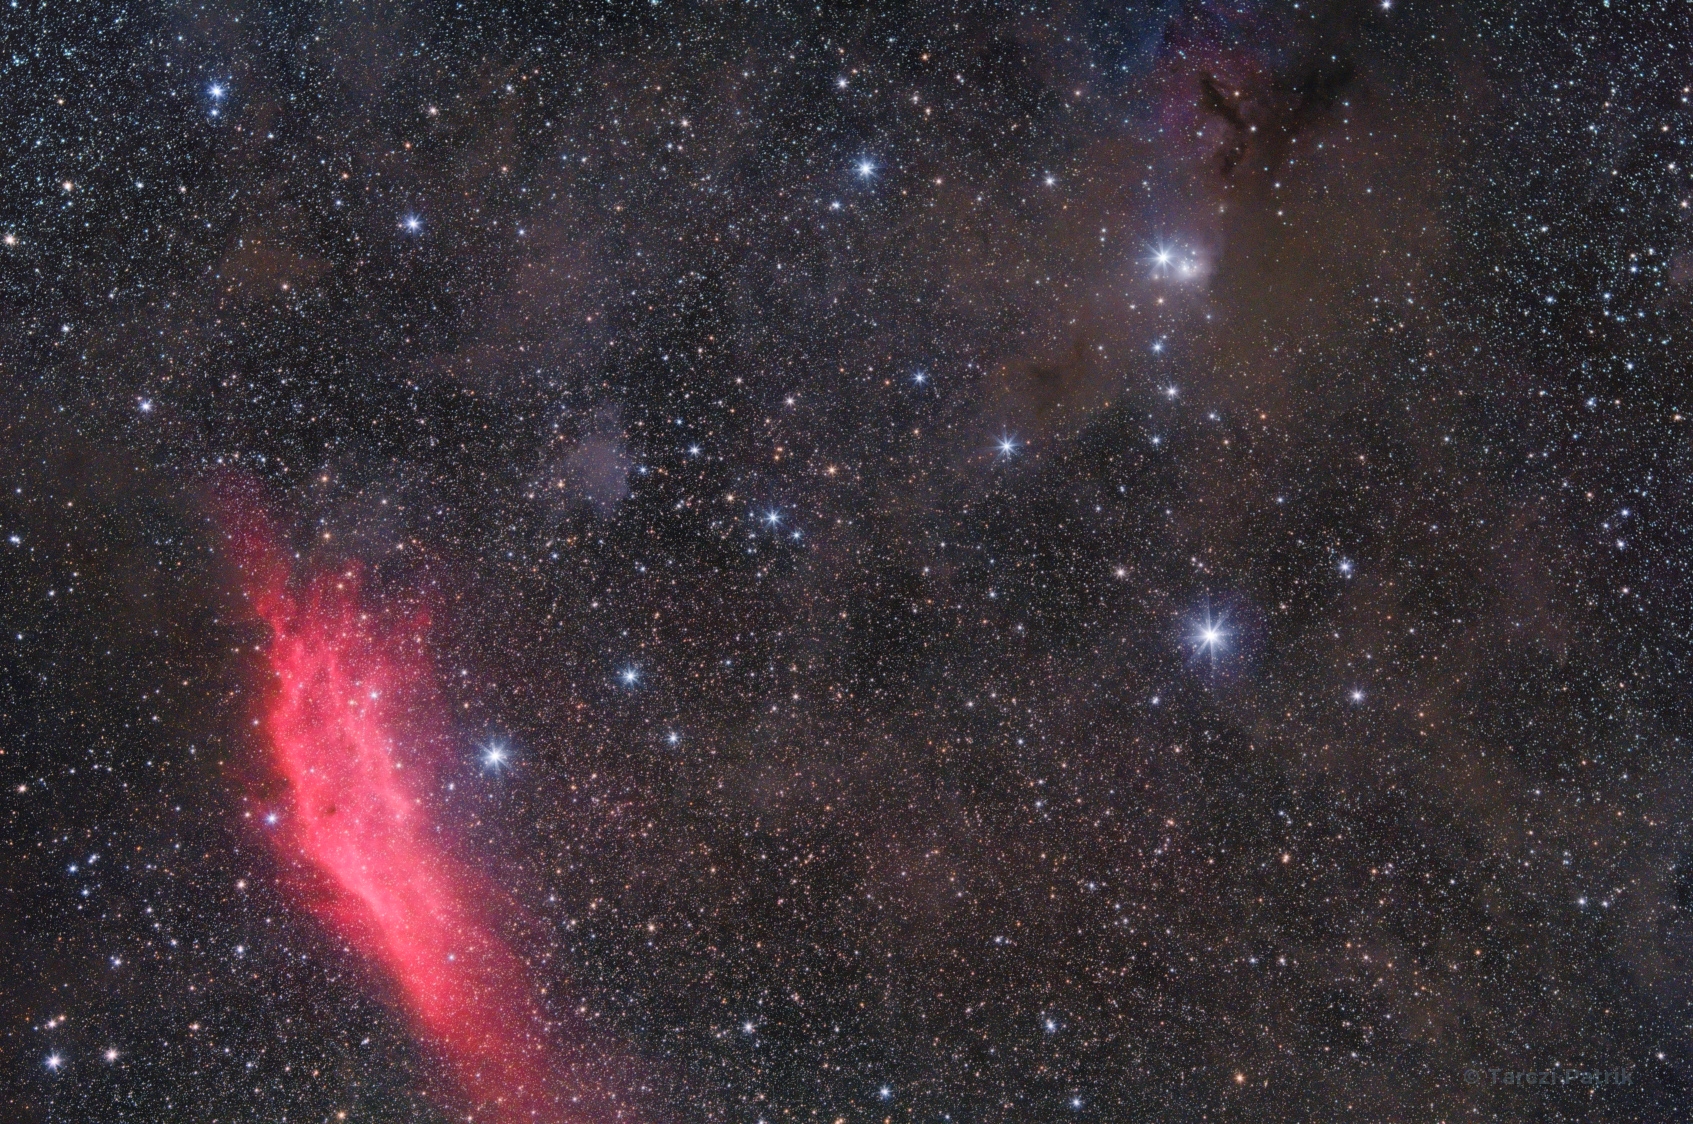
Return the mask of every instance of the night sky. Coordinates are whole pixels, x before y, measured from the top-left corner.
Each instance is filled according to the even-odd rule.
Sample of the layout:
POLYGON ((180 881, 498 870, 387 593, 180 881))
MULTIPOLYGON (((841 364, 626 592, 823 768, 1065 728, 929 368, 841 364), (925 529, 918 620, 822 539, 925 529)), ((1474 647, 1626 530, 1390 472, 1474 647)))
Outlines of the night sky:
POLYGON ((958 1124, 1023 1121, 1673 1121, 1693 1112, 1693 419, 1693 8, 1671 0, 1451 5, 1420 0, 917 5, 352 3, 123 5, 14 0, 0 28, 0 1119, 23 1122, 958 1124))

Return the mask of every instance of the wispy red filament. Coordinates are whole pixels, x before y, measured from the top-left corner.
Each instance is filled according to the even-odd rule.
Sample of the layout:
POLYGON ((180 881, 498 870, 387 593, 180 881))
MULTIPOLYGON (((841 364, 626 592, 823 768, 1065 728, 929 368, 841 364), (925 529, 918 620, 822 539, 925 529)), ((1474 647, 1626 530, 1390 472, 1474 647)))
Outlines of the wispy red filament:
POLYGON ((415 740, 427 733, 434 700, 421 628, 386 630, 362 608, 356 581, 320 580, 296 599, 275 578, 255 593, 259 613, 273 631, 267 659, 276 680, 262 724, 274 766, 290 790, 292 807, 278 833, 278 844, 317 875, 327 892, 314 895, 321 916, 351 947, 385 971, 416 1028, 444 1057, 471 1100, 503 1121, 559 1120, 560 1094, 551 1078, 547 1046, 522 962, 482 919, 480 882, 444 850, 434 812, 428 756, 415 740))

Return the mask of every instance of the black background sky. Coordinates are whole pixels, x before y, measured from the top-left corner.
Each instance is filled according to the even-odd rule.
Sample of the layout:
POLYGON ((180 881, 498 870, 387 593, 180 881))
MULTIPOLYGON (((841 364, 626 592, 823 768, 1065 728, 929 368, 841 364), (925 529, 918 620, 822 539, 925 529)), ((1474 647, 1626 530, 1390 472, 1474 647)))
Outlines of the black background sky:
POLYGON ((265 816, 288 805, 252 721, 264 707, 267 644, 219 528, 232 490, 271 513, 301 579, 356 568, 373 612, 429 615, 441 838, 500 891, 484 908, 619 1081, 632 1118, 655 1121, 1672 1120, 1690 1103, 1689 575, 1690 13, 1684 4, 915 5, 17 4, 0 13, 0 591, 0 1063, 6 1120, 445 1121, 475 1115, 381 977, 313 913, 265 816), (1465 1080, 1473 1070, 1628 1070, 1626 1086, 1528 1088, 1465 1080))

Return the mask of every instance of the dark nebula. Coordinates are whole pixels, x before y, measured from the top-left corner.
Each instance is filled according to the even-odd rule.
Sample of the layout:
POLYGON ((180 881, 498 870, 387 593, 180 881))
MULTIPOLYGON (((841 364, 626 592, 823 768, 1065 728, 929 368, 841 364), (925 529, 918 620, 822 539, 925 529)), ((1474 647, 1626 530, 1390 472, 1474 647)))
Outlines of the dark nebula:
POLYGON ((938 5, 53 4, 24 0, 1 14, 0 695, 2 1121, 950 1124, 1038 1121, 1677 1121, 1693 1113, 1693 428, 1692 9, 1671 2, 938 5))

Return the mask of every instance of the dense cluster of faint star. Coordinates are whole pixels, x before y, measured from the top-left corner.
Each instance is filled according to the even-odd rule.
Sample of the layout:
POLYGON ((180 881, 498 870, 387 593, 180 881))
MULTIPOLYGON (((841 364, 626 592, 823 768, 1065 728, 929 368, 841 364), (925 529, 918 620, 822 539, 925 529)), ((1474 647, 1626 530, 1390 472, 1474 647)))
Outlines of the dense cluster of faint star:
POLYGON ((6 165, 0 172, 0 784, 4 853, 1 1118, 22 1121, 709 1121, 730 1124, 1065 1121, 1678 1120, 1693 1108, 1693 793, 1688 786, 1692 649, 1693 24, 1668 0, 1576 5, 1263 0, 1038 6, 54 4, 19 0, 0 23, 6 165), (292 727, 316 758, 276 745, 291 618, 264 598, 352 621, 299 659, 320 670, 292 727), (393 886, 440 925, 398 952, 357 913, 393 886), (364 836, 366 805, 405 823, 403 848, 364 836), (429 1006, 438 982, 468 1031, 429 1006))

